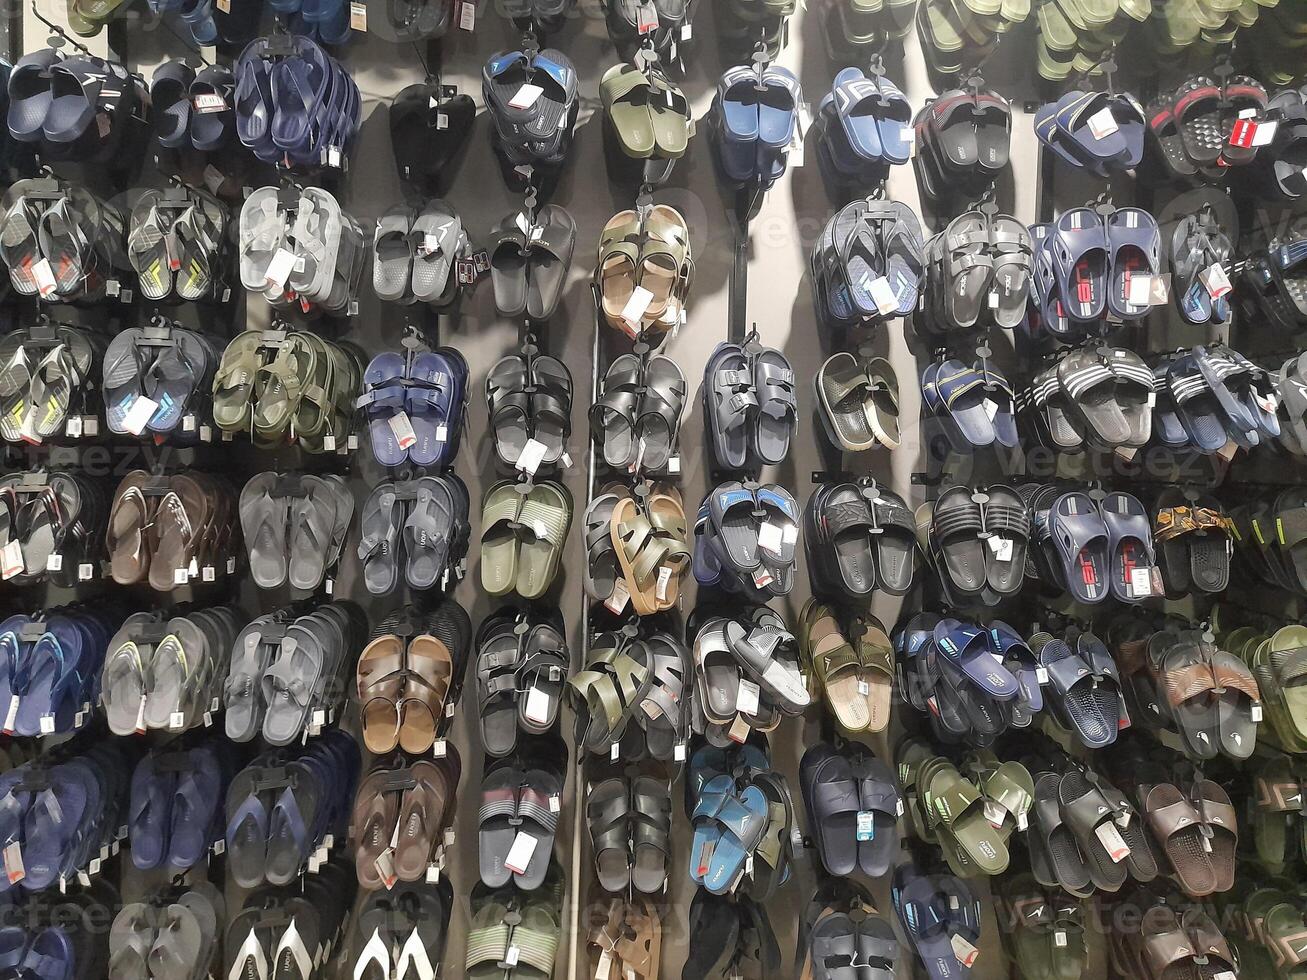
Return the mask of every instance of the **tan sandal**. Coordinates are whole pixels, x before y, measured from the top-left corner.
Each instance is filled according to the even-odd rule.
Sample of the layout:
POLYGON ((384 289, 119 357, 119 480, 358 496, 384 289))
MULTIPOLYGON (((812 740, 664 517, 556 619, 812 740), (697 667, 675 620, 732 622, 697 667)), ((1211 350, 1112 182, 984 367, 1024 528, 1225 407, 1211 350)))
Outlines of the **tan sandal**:
POLYGON ((854 644, 861 664, 859 691, 863 691, 869 717, 867 732, 884 732, 889 724, 891 711, 895 656, 892 643, 883 626, 875 617, 868 616, 865 620, 857 621, 849 632, 856 634, 861 628, 861 635, 856 637, 854 644))
POLYGON ((872 722, 872 711, 869 697, 863 693, 864 673, 862 657, 844 635, 830 607, 814 599, 809 599, 802 612, 799 636, 801 660, 808 674, 825 694, 825 698, 839 726, 847 732, 866 731, 872 722))
POLYGON ((648 615, 670 608, 677 599, 679 583, 673 587, 673 580, 689 561, 685 516, 678 500, 665 492, 652 494, 646 511, 635 498, 620 499, 612 511, 611 534, 619 565, 631 596, 631 603, 638 615, 648 615))
POLYGON ((392 634, 373 639, 360 655, 356 670, 356 683, 361 709, 362 734, 365 746, 373 755, 381 755, 391 752, 398 746, 400 731, 400 717, 399 700, 404 688, 405 674, 405 645, 402 639, 392 634))
POLYGON ((406 684, 398 706, 399 718, 398 743, 405 752, 416 755, 430 751, 437 736, 439 722, 444 713, 444 704, 451 684, 453 668, 451 654, 444 642, 430 635, 418 635, 410 642, 407 653, 406 684))

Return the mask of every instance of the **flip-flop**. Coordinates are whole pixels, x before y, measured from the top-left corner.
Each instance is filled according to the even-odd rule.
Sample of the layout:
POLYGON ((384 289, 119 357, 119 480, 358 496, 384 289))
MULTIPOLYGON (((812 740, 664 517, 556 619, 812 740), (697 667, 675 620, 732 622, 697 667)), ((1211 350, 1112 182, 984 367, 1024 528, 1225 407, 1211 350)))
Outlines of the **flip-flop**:
POLYGON ((242 533, 249 555, 249 567, 256 584, 263 588, 275 588, 286 581, 289 568, 289 544, 288 540, 289 512, 288 497, 278 495, 278 474, 264 473, 253 477, 242 490, 239 505, 242 533))

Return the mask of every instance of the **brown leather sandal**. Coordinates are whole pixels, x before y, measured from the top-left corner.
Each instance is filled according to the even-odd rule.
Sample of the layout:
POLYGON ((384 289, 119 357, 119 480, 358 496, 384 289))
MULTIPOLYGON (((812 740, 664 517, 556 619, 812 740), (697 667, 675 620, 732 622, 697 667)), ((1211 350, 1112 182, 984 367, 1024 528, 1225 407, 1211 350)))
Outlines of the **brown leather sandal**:
POLYGON ((430 635, 420 635, 413 638, 408 647, 404 691, 399 703, 399 744, 404 751, 415 755, 430 751, 435 741, 452 679, 452 657, 444 642, 430 635))
POLYGON ((661 922, 653 905, 644 897, 634 897, 628 902, 616 897, 609 902, 604 920, 596 922, 589 935, 589 943, 595 950, 595 964, 591 974, 598 980, 655 980, 659 974, 661 939, 661 922))
POLYGON ((362 734, 365 746, 375 756, 393 751, 399 745, 400 727, 400 712, 399 701, 405 686, 405 641, 395 635, 386 635, 374 639, 360 655, 356 670, 356 683, 361 709, 362 734))
POLYGON ((356 871, 359 883, 364 889, 378 889, 385 885, 377 862, 389 849, 400 811, 401 794, 388 789, 394 782, 398 774, 389 769, 375 769, 367 774, 361 782, 356 794, 351 821, 351 832, 356 862, 356 871))
POLYGON ((400 832, 394 855, 394 869, 400 880, 414 882, 423 880, 443 839, 444 830, 449 825, 461 770, 461 761, 451 745, 446 756, 436 761, 418 760, 409 771, 415 785, 403 793, 399 816, 400 832))

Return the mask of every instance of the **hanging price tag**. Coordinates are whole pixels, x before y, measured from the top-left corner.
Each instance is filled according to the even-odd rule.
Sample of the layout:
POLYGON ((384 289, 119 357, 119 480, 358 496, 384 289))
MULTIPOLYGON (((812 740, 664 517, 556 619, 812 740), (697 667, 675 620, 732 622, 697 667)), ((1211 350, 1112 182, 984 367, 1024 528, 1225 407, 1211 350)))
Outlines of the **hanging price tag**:
POLYGON ((1231 283, 1225 270, 1220 263, 1214 263, 1199 275, 1213 300, 1218 299, 1231 291, 1231 283))
POLYGON ((132 435, 140 436, 145 430, 158 408, 158 403, 143 395, 139 395, 133 402, 123 420, 123 428, 132 435))
POLYGON ((228 107, 225 99, 219 93, 202 93, 195 96, 192 102, 194 110, 197 114, 206 114, 225 111, 228 107))
POLYGON ((295 268, 296 262, 294 253, 284 248, 279 248, 273 257, 266 271, 265 278, 268 285, 279 289, 284 289, 289 276, 295 268))
POLYGON ((416 443, 417 439, 410 418, 406 412, 401 411, 389 419, 389 426, 397 441, 400 449, 407 449, 416 443))
POLYGON ((503 863, 506 868, 516 874, 524 874, 539 842, 537 838, 519 831, 503 863))
POLYGON ((1119 128, 1110 107, 1101 110, 1088 118, 1088 125, 1095 140, 1102 140, 1118 132, 1119 128))
POLYGON ((509 102, 509 107, 521 110, 528 110, 533 106, 543 93, 543 88, 528 83, 521 86, 509 102))
POLYGON ((23 572, 25 567, 19 540, 12 540, 6 544, 0 552, 0 578, 7 580, 17 576, 23 572))
POLYGON ((624 611, 630 600, 630 594, 629 589, 624 579, 616 579, 613 594, 603 605, 616 615, 620 615, 624 611))
POLYGON ((547 447, 542 443, 534 439, 529 439, 523 448, 516 465, 516 469, 527 474, 534 476, 543 460, 547 447))
POLYGON ((46 299, 57 290, 57 284, 48 259, 42 258, 32 265, 31 273, 37 285, 39 294, 46 299))

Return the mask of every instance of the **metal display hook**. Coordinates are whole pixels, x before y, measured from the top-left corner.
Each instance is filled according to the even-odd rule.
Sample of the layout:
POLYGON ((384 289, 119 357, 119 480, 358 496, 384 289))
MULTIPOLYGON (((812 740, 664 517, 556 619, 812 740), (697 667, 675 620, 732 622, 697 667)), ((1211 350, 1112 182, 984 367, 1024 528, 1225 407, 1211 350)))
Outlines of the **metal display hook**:
POLYGON ((35 0, 31 0, 30 9, 34 16, 51 31, 53 36, 48 39, 49 46, 57 49, 65 42, 89 57, 93 54, 90 49, 79 42, 66 32, 63 27, 47 19, 40 11, 35 0))

